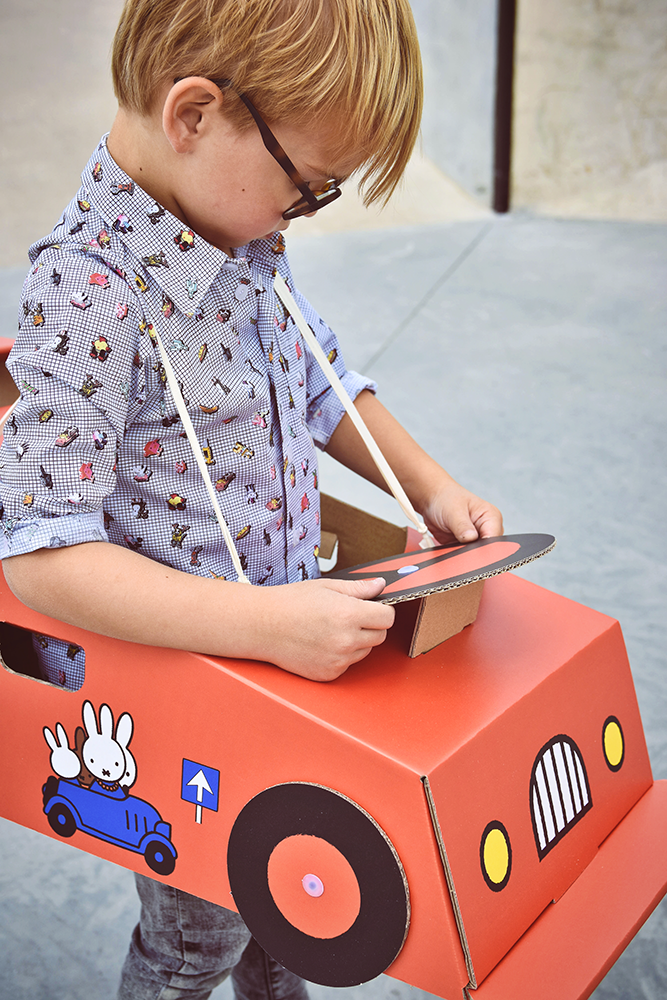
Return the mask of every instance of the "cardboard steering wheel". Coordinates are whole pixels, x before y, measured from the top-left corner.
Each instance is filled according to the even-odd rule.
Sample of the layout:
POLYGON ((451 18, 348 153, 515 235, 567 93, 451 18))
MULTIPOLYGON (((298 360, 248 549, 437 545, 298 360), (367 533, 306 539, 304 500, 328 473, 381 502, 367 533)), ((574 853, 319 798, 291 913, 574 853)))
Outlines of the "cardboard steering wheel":
POLYGON ((393 604, 464 586, 517 568, 551 551, 555 545, 555 538, 548 534, 517 534, 480 539, 470 543, 441 546, 423 550, 402 553, 328 574, 329 578, 353 580, 383 576, 386 581, 386 586, 376 601, 393 604))

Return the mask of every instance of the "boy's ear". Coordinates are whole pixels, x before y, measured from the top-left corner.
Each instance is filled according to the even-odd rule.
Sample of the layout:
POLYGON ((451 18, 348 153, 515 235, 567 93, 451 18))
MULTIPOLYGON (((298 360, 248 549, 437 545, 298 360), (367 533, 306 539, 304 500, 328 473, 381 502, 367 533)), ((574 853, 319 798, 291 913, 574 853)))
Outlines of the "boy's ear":
POLYGON ((167 139, 176 153, 189 152, 197 140, 205 131, 214 114, 217 118, 224 100, 223 92, 211 81, 202 77, 188 77, 173 85, 167 96, 163 107, 162 120, 163 130, 167 139))

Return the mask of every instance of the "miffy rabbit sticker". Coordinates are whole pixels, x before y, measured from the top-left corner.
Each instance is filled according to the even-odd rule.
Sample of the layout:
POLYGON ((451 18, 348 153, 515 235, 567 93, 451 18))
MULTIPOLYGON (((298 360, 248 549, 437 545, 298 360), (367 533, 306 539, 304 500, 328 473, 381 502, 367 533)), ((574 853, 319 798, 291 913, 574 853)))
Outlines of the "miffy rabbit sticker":
POLYGON ((54 772, 42 788, 44 809, 52 830, 61 836, 70 837, 78 830, 144 856, 146 862, 152 870, 162 875, 169 875, 175 867, 177 852, 171 841, 171 827, 151 804, 131 794, 130 790, 137 779, 137 766, 129 746, 135 728, 130 713, 122 712, 115 726, 112 710, 107 704, 101 705, 98 716, 91 701, 85 701, 81 710, 85 729, 77 726, 72 747, 62 722, 56 722, 55 732, 44 726, 43 734, 50 751, 50 763, 54 772))
POLYGON ((57 723, 55 736, 48 727, 44 727, 44 736, 51 751, 50 763, 55 773, 61 778, 78 778, 80 784, 90 789, 96 781, 100 789, 108 793, 121 789, 126 796, 136 780, 137 772, 136 762, 129 749, 129 745, 133 732, 133 719, 126 711, 119 717, 115 732, 113 715, 108 705, 104 704, 100 707, 99 726, 94 707, 89 700, 83 704, 83 719, 85 731, 77 726, 74 742, 74 749, 70 749, 66 732, 61 723, 57 723))
POLYGON ((95 777, 99 785, 107 791, 114 791, 120 787, 127 794, 130 788, 136 780, 137 772, 136 763, 128 748, 133 732, 133 719, 126 711, 120 716, 114 733, 113 715, 108 705, 104 704, 100 707, 99 722, 99 731, 93 705, 87 700, 83 707, 83 719, 88 738, 83 742, 81 754, 83 766, 95 777))

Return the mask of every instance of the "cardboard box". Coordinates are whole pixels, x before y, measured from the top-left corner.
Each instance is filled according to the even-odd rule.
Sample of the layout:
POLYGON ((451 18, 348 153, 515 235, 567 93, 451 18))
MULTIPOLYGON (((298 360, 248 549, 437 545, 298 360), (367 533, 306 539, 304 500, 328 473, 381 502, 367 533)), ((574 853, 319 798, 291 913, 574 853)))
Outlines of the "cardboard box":
MULTIPOLYGON (((486 581, 476 623, 415 661, 406 655, 410 626, 401 613, 386 643, 332 684, 318 685, 261 663, 228 660, 107 640, 23 608, 2 584, 0 599, 3 621, 79 643, 86 653, 86 678, 80 692, 66 691, 9 669, 0 669, 0 743, 5 759, 21 765, 3 768, 0 797, 3 816, 51 836, 68 835, 75 846, 233 909, 226 855, 232 830, 247 804, 279 786, 278 797, 323 786, 334 805, 330 828, 307 834, 342 855, 337 805, 346 800, 393 850, 408 887, 410 918, 404 944, 386 972, 417 987, 453 1000, 474 983, 492 999, 521 996, 525 976, 550 967, 554 991, 533 993, 568 1000, 587 995, 664 892, 667 883, 666 782, 653 783, 621 630, 615 621, 509 574, 486 581), (44 726, 57 738, 59 723, 72 749, 87 701, 101 730, 103 705, 110 706, 115 734, 122 714, 132 717, 131 757, 136 763, 136 780, 118 800, 53 772, 44 726), (571 817, 540 853, 548 822, 533 799, 538 764, 549 782, 546 753, 563 773, 554 786, 570 801, 571 817), (585 775, 577 804, 567 788, 580 766, 585 775), (590 938, 595 924, 595 948, 571 947, 573 941, 590 938), (591 907, 598 913, 610 908, 614 919, 593 922, 591 907), (146 831, 137 841, 133 828, 143 822, 146 831), (509 866, 503 874, 503 837, 509 866)), ((378 975, 387 956, 371 935, 362 949, 348 930, 323 940, 314 916, 313 935, 300 930, 286 944, 294 971, 330 985, 348 985, 378 975)), ((373 837, 352 864, 365 912, 379 918, 373 887, 373 837)), ((281 960, 285 919, 281 911, 261 942, 281 960)), ((381 909, 393 918, 394 947, 407 906, 399 894, 381 909)), ((329 899, 344 863, 324 860, 324 898, 329 899)), ((297 814, 292 827, 281 828, 280 841, 306 836, 297 814)), ((302 877, 313 874, 310 853, 304 853, 302 877)))
MULTIPOLYGON (((0 812, 8 819, 242 913, 261 944, 283 964, 314 982, 347 987, 383 972, 444 998, 575 1000, 589 995, 667 889, 667 782, 653 782, 621 629, 616 621, 509 574, 485 581, 475 622, 415 660, 408 655, 415 631, 415 604, 397 605, 397 622, 385 643, 332 684, 313 683, 263 663, 227 659, 110 640, 42 616, 17 602, 0 576, 0 752, 6 764, 0 776, 0 812), (85 652, 85 681, 79 692, 65 690, 36 679, 29 630, 78 643, 85 652), (121 769, 105 777, 85 749, 91 736, 120 750, 121 769)), ((375 525, 388 554, 406 545, 405 531, 375 525)), ((367 554, 355 546, 346 556, 345 528, 338 524, 340 557, 362 563, 367 554)), ((440 610, 432 604, 421 629, 440 628, 440 610)))

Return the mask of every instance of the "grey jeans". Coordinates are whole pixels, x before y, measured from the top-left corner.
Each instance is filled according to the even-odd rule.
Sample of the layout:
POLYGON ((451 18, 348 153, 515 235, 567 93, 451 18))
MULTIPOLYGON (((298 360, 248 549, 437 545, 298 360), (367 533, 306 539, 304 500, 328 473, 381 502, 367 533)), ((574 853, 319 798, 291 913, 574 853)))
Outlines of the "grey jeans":
POLYGON ((300 978, 286 970, 266 954, 252 937, 240 916, 236 913, 141 875, 135 875, 141 906, 140 921, 133 933, 128 954, 122 972, 117 1000, 206 1000, 214 989, 231 974, 236 1000, 309 1000, 305 984, 300 978))

